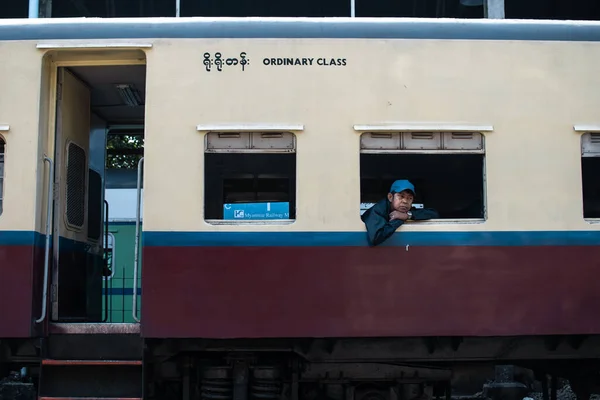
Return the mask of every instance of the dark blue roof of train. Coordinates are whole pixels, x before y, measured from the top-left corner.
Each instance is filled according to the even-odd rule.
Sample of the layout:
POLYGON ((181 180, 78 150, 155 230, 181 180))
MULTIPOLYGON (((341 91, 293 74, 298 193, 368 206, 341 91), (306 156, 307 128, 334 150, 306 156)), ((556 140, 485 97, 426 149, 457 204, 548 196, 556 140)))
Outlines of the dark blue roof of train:
POLYGON ((501 20, 479 19, 472 20, 385 18, 181 18, 150 18, 128 19, 75 18, 65 19, 0 20, 0 40, 106 39, 183 38, 312 38, 425 39, 517 40, 554 41, 600 41, 600 23, 579 21, 501 20))

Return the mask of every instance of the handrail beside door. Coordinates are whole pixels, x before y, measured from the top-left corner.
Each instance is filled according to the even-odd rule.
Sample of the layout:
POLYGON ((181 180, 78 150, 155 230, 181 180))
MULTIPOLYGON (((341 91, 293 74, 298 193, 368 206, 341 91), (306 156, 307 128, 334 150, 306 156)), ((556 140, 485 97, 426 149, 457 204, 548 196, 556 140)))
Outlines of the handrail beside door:
POLYGON ((45 319, 47 312, 48 281, 50 258, 50 245, 53 213, 54 187, 54 163, 48 156, 44 155, 44 162, 49 163, 49 177, 48 181, 47 204, 46 232, 45 243, 44 272, 42 303, 42 307, 41 316, 34 322, 40 323, 45 319))
POLYGON ((108 200, 104 199, 105 212, 104 217, 104 235, 103 258, 103 271, 102 275, 103 279, 105 307, 105 315, 102 322, 107 322, 110 314, 109 299, 112 300, 112 298, 109 293, 109 287, 113 283, 108 279, 111 275, 106 275, 106 272, 110 270, 108 264, 108 252, 109 218, 109 205, 108 200))
POLYGON ((132 316, 135 321, 140 322, 140 320, 137 314, 137 279, 139 264, 139 251, 140 229, 141 203, 141 192, 142 172, 142 168, 144 157, 141 157, 138 163, 137 186, 136 220, 135 237, 134 260, 133 296, 132 305, 132 316))

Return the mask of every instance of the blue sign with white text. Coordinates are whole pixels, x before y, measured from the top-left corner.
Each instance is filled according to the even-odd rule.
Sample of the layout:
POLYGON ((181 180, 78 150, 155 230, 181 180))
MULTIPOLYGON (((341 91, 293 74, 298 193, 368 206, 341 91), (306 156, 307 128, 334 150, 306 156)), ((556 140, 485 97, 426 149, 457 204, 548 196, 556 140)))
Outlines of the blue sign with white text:
POLYGON ((265 202, 263 203, 244 203, 224 204, 223 213, 223 218, 226 220, 260 220, 283 219, 289 219, 289 202, 265 202))

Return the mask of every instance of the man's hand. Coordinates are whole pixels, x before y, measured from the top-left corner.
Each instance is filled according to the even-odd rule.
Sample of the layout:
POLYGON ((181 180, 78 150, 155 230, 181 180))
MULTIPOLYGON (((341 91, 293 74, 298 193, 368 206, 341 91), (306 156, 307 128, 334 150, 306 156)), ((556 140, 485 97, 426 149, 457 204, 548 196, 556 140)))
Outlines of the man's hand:
POLYGON ((408 219, 408 214, 404 212, 396 211, 394 211, 389 214, 390 221, 392 221, 396 219, 400 220, 405 221, 408 219))

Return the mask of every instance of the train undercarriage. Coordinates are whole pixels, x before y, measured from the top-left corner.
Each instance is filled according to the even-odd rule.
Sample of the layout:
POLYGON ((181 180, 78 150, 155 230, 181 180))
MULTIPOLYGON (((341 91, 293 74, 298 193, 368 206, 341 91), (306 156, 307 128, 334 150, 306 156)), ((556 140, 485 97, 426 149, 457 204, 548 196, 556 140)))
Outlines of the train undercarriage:
POLYGON ((558 390, 566 383, 578 400, 588 399, 598 391, 600 337, 416 338, 212 340, 190 339, 143 339, 137 334, 119 330, 111 332, 99 324, 88 324, 97 326, 84 332, 53 334, 44 339, 0 340, 0 400, 19 399, 112 398, 181 400, 392 400, 474 399, 519 400, 536 393, 546 400, 556 400, 558 390))

